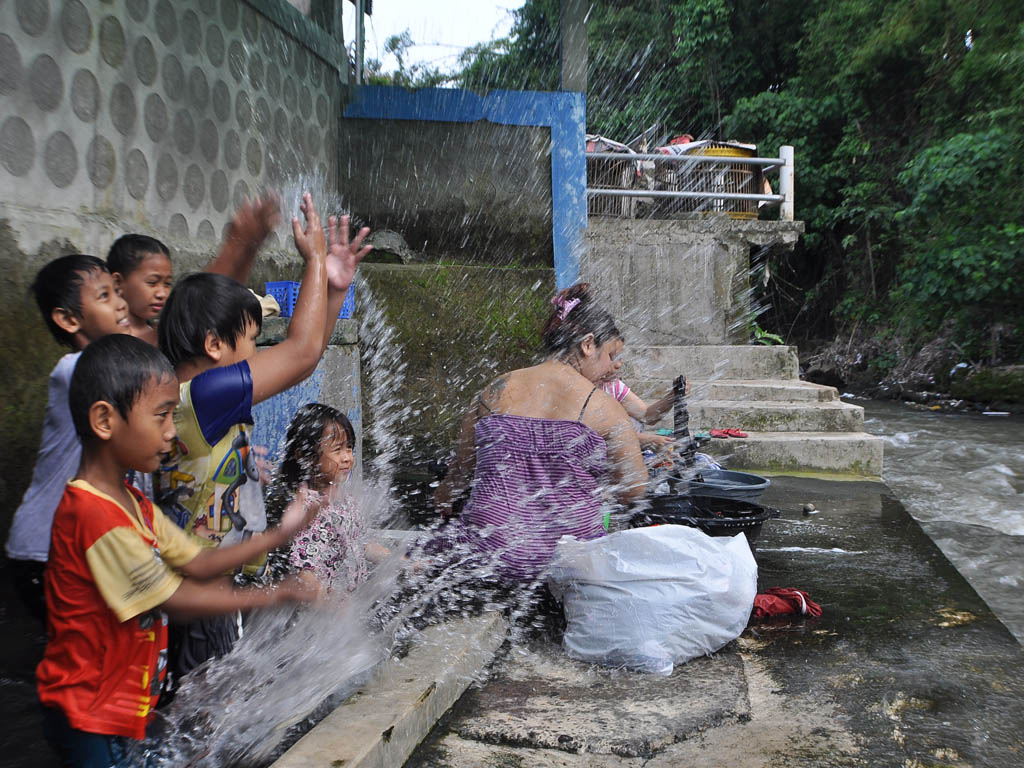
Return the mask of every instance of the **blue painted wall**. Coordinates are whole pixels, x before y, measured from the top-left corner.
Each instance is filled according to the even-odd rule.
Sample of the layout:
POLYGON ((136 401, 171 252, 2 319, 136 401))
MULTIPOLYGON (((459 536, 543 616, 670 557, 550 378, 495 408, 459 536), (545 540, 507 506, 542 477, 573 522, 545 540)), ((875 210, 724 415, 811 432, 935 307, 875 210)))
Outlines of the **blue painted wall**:
POLYGON ((362 86, 351 88, 349 100, 343 111, 343 118, 454 122, 475 122, 483 120, 504 125, 548 127, 551 132, 552 237, 557 288, 562 289, 578 280, 584 230, 587 224, 585 148, 586 111, 584 94, 571 92, 494 91, 484 96, 458 89, 423 89, 412 91, 396 87, 362 86))
POLYGON ((270 460, 277 462, 281 457, 288 425, 296 411, 306 403, 319 402, 332 406, 345 413, 353 425, 356 437, 356 473, 360 473, 361 461, 362 424, 359 350, 356 345, 329 346, 315 372, 306 380, 292 388, 256 405, 253 410, 254 424, 254 444, 267 447, 270 460))

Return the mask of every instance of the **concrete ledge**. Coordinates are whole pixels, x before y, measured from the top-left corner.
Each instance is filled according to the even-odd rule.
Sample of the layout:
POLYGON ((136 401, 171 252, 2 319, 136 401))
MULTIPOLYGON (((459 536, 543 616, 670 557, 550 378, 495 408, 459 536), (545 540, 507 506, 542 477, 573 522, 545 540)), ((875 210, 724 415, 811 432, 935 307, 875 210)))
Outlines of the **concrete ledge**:
POLYGON ((453 621, 426 629, 405 659, 384 663, 371 682, 322 721, 272 765, 278 768, 396 768, 403 765, 418 744, 477 677, 507 636, 507 624, 499 613, 489 613, 481 616, 453 621))
POLYGON ((884 438, 861 432, 750 432, 747 439, 712 439, 706 451, 717 458, 723 459, 729 469, 746 469, 776 472, 797 471, 810 471, 845 474, 878 479, 882 474, 884 438))
MULTIPOLYGON (((832 402, 840 400, 836 388, 798 380, 760 379, 718 379, 710 381, 690 379, 689 401, 714 400, 770 401, 781 402, 832 402)), ((657 399, 671 391, 672 379, 660 379, 641 378, 628 380, 629 387, 645 400, 650 401, 657 399)))
MULTIPOLYGON (((291 317, 269 317, 263 319, 261 332, 257 339, 257 346, 268 346, 278 344, 286 338, 291 317)), ((330 345, 350 345, 358 343, 358 320, 348 318, 337 320, 329 342, 330 345)))
POLYGON ((765 379, 797 380, 799 373, 797 349, 791 346, 713 345, 657 346, 628 348, 622 375, 626 381, 645 379, 671 379, 681 374, 695 380, 724 379, 754 380, 765 379))
POLYGON ((864 427, 863 408, 839 401, 831 402, 793 402, 705 400, 690 402, 689 408, 691 428, 706 429, 720 429, 737 428, 759 432, 862 432, 864 427))
POLYGON ((816 402, 828 402, 839 401, 838 391, 833 387, 816 384, 799 380, 750 380, 746 381, 718 380, 702 386, 702 382, 694 382, 691 386, 696 395, 695 399, 722 400, 816 402), (706 391, 706 397, 701 397, 702 390, 706 391))

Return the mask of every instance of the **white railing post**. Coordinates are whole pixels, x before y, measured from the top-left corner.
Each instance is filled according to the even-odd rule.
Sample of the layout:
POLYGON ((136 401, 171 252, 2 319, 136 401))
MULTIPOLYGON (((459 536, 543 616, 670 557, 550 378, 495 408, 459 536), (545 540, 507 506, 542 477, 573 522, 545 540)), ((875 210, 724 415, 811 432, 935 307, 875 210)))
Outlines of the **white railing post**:
POLYGON ((786 221, 793 221, 795 217, 794 194, 794 147, 784 144, 780 149, 780 159, 784 162, 779 170, 780 176, 780 193, 783 197, 780 210, 780 219, 786 221))

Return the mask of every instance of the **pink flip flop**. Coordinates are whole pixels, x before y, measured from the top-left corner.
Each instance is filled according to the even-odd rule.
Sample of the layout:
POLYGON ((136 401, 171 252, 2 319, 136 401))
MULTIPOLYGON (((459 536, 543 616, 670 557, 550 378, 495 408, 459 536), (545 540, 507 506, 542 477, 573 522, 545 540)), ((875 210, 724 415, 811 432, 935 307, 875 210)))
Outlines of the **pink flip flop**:
POLYGON ((710 437, 714 438, 725 439, 731 436, 728 434, 729 430, 713 429, 710 432, 710 437))

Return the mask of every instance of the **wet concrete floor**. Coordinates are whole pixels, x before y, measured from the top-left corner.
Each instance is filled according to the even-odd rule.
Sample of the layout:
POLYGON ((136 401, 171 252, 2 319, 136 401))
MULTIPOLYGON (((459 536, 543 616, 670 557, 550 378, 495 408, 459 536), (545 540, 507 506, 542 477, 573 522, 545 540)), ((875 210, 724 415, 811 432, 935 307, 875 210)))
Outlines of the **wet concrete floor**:
POLYGON ((42 623, 31 617, 11 585, 5 561, 0 567, 0 767, 5 768, 56 768, 60 763, 44 742, 42 730, 42 714, 35 690, 34 672, 45 648, 45 632, 42 623))
MULTIPOLYGON (((820 620, 779 620, 754 626, 712 658, 691 661, 665 679, 571 662, 556 643, 540 643, 508 649, 487 684, 468 691, 408 762, 410 768, 594 767, 755 766, 898 766, 906 768, 941 766, 1024 766, 1024 655, 1019 645, 883 484, 777 477, 763 500, 783 510, 783 517, 766 525, 759 543, 760 587, 791 586, 807 590, 825 611, 820 620), (804 501, 814 503, 821 514, 806 518, 799 510, 804 501)), ((27 617, 1 577, 0 766, 48 766, 57 764, 42 742, 31 674, 43 644, 42 630, 27 617)))
POLYGON ((759 591, 772 586, 799 587, 823 606, 823 617, 757 623, 715 656, 678 667, 670 678, 657 678, 569 661, 556 644, 539 642, 507 649, 487 683, 465 694, 408 762, 408 768, 643 766, 898 766, 905 768, 936 766, 1024 766, 1024 653, 1017 642, 883 484, 778 477, 763 500, 783 510, 782 518, 767 524, 758 543, 759 591), (821 513, 808 517, 799 511, 804 502, 812 502, 821 513))

